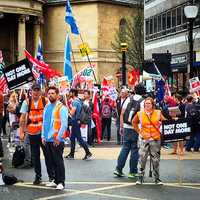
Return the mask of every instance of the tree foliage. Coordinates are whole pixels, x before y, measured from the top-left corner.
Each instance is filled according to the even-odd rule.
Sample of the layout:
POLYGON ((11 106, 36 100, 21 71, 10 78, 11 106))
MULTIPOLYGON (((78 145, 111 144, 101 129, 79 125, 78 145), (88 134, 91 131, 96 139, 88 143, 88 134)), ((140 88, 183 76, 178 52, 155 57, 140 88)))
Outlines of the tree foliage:
POLYGON ((140 68, 143 62, 144 58, 144 25, 143 6, 142 1, 139 1, 136 10, 134 6, 132 17, 126 18, 125 17, 126 24, 117 30, 116 29, 115 39, 113 43, 111 43, 112 47, 117 53, 117 57, 121 60, 121 49, 120 44, 124 42, 126 42, 128 46, 128 48, 126 54, 126 63, 137 69, 140 68))

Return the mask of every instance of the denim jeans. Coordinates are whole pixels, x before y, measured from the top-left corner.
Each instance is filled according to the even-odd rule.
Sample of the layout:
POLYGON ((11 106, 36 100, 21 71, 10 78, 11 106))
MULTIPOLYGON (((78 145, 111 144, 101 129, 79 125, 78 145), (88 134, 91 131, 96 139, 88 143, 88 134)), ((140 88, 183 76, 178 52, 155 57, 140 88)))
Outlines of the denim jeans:
POLYGON ((120 172, 124 168, 129 152, 131 152, 129 166, 130 164, 130 173, 137 173, 137 167, 139 155, 138 154, 138 144, 137 146, 138 139, 138 135, 133 129, 129 129, 125 128, 124 131, 124 139, 122 148, 119 155, 117 163, 117 167, 116 167, 120 172))
POLYGON ((87 144, 83 139, 81 135, 80 124, 76 121, 78 120, 72 120, 72 127, 70 140, 71 142, 71 150, 70 154, 74 156, 75 150, 75 139, 77 138, 78 141, 82 148, 83 147, 84 149, 86 154, 88 154, 90 152, 88 148, 87 144))
POLYGON ((23 144, 25 151, 25 155, 24 164, 27 165, 31 164, 32 160, 32 154, 31 150, 30 141, 29 135, 30 134, 26 133, 23 144))
POLYGON ((187 141, 186 146, 186 151, 191 151, 191 148, 194 148, 194 151, 199 151, 200 145, 200 132, 195 132, 195 133, 191 135, 189 140, 187 141))

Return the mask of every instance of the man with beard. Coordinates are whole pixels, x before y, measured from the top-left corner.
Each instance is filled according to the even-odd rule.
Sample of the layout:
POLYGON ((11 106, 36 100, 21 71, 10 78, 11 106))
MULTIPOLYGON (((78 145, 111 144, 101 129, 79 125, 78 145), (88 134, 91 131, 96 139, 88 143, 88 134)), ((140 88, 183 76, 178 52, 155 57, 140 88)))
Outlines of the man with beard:
POLYGON ((59 92, 58 88, 52 86, 48 88, 48 97, 50 102, 45 108, 43 116, 42 137, 42 142, 46 149, 48 158, 48 162, 47 165, 52 167, 55 172, 55 180, 48 185, 48 186, 52 187, 55 186, 57 190, 63 190, 65 186, 65 170, 63 158, 64 142, 65 135, 67 130, 68 122, 68 111, 66 107, 59 101, 58 100, 59 96, 59 92))

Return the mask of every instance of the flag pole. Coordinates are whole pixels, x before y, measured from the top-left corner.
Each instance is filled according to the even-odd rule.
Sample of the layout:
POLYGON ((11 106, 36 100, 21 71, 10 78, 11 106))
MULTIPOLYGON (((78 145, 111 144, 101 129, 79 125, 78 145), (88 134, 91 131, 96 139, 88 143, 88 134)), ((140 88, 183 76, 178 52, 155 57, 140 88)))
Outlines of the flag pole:
POLYGON ((75 59, 73 50, 72 49, 71 47, 72 57, 74 62, 74 66, 76 73, 78 72, 75 59))

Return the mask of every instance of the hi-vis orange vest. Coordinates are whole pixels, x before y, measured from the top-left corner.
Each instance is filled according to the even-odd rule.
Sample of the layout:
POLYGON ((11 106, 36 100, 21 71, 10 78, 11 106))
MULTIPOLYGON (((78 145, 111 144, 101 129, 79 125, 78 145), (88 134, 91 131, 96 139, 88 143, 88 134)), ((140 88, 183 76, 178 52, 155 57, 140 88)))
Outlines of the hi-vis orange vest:
MULTIPOLYGON (((61 127, 60 111, 63 105, 62 103, 58 103, 55 108, 54 113, 54 120, 53 127, 55 131, 53 135, 53 139, 54 138, 56 139, 58 135, 58 133, 61 127)), ((69 131, 66 130, 63 135, 62 138, 62 139, 66 139, 64 138, 69 137, 69 131)))
POLYGON ((30 121, 27 127, 28 131, 28 132, 30 135, 34 135, 40 132, 41 132, 42 128, 43 116, 44 106, 42 100, 42 98, 40 98, 38 104, 37 108, 35 108, 34 101, 32 100, 31 102, 30 111, 28 115, 28 120, 30 121))
POLYGON ((161 120, 161 111, 159 110, 154 110, 150 117, 150 120, 148 119, 147 114, 143 111, 141 111, 137 113, 141 126, 141 128, 140 135, 142 139, 147 140, 151 139, 156 140, 160 140, 161 138, 159 128, 160 130, 161 120), (154 126, 152 124, 153 122, 154 126), (150 121, 151 119, 151 123, 150 121))

